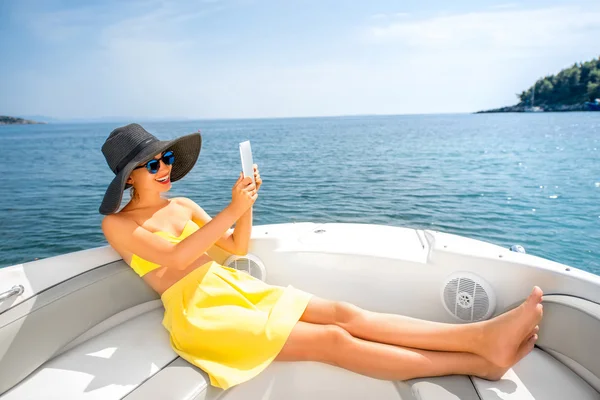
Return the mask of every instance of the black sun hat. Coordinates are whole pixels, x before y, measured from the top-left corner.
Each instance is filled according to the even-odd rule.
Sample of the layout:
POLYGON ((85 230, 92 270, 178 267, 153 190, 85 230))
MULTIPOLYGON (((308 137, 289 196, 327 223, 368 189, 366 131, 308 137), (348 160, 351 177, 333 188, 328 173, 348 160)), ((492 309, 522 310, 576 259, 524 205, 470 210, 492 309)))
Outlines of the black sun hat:
POLYGON ((110 168, 116 176, 109 185, 99 209, 100 214, 108 215, 116 212, 120 205, 124 190, 132 186, 126 182, 135 167, 152 159, 156 155, 166 150, 172 150, 175 155, 175 161, 172 167, 170 180, 174 182, 184 177, 194 167, 200 152, 202 139, 200 133, 193 133, 168 141, 159 140, 138 124, 133 123, 113 130, 102 146, 102 152, 110 168))

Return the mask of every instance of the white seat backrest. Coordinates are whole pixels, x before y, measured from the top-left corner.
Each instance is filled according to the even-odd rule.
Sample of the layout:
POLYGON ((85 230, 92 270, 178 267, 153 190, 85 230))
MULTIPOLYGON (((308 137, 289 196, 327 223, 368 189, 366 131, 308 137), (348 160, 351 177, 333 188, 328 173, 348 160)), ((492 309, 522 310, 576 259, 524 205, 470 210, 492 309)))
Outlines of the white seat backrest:
POLYGON ((567 365, 597 390, 600 391, 600 348, 598 344, 600 337, 600 305, 587 300, 571 296, 559 295, 546 295, 544 299, 544 316, 540 325, 539 339, 537 345, 551 354, 567 365))

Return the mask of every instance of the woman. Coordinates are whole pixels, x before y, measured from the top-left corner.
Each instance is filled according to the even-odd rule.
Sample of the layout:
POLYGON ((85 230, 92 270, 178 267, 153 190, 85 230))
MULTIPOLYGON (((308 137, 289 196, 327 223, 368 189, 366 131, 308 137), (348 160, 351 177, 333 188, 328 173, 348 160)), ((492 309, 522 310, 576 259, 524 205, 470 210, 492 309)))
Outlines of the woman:
POLYGON ((217 264, 205 253, 214 244, 233 254, 247 254, 252 224, 252 206, 257 199, 262 180, 255 164, 255 183, 241 175, 233 187, 231 204, 213 218, 192 200, 185 198, 165 199, 160 195, 170 189, 171 183, 184 177, 196 163, 201 147, 201 135, 197 133, 162 142, 135 123, 114 130, 101 148, 108 164, 116 176, 106 191, 100 210, 106 216, 102 222, 102 229, 109 243, 138 274, 160 295, 165 308, 163 324, 170 334, 171 345, 180 356, 208 373, 212 385, 226 389, 255 377, 274 360, 324 362, 379 379, 402 380, 419 377, 459 374, 472 375, 491 380, 499 379, 506 370, 531 351, 537 339, 538 325, 542 317, 542 291, 535 286, 525 302, 516 308, 490 320, 468 324, 445 324, 368 311, 347 303, 319 298, 296 288, 269 285, 249 275, 217 264), (132 200, 118 212, 124 189, 133 188, 132 200))

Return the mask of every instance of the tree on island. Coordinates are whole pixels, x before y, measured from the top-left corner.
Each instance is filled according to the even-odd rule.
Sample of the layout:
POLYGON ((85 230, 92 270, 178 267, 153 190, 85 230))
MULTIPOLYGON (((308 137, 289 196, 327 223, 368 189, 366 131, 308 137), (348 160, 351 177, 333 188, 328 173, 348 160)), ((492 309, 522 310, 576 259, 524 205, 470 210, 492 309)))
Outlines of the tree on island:
POLYGON ((568 105, 582 104, 588 101, 591 102, 600 97, 600 57, 587 62, 574 64, 569 68, 564 69, 555 75, 550 75, 540 79, 530 88, 517 95, 521 102, 516 106, 541 106, 568 105), (535 98, 535 104, 531 104, 532 98, 535 98))
POLYGON ((25 119, 16 117, 6 116, 0 115, 0 125, 16 125, 41 124, 45 124, 45 122, 38 122, 25 119))

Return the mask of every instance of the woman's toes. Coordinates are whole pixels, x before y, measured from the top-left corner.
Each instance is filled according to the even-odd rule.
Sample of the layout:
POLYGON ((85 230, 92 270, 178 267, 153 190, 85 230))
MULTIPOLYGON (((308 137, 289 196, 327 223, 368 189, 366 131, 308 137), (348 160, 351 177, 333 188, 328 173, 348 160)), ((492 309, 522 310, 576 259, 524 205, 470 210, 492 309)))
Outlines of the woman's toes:
POLYGON ((538 286, 534 286, 534 287, 528 297, 527 301, 532 303, 535 304, 541 303, 543 295, 543 291, 538 286))

